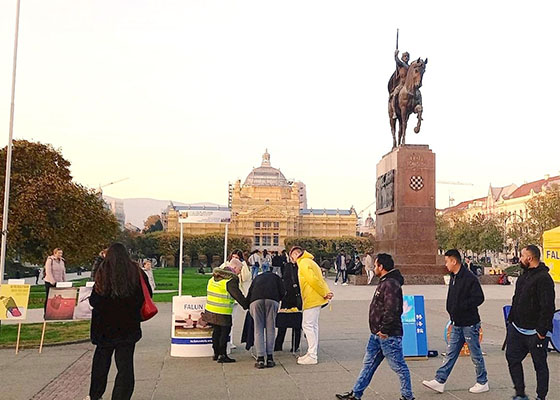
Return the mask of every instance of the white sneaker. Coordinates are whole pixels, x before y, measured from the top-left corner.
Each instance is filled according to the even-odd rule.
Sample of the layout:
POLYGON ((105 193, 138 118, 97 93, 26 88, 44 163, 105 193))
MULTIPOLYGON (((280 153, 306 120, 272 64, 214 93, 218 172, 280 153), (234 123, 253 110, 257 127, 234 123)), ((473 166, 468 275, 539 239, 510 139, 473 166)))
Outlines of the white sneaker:
POLYGON ((445 383, 439 383, 436 379, 429 381, 424 380, 422 383, 425 386, 439 393, 443 393, 444 391, 445 383))
POLYGON ((305 356, 301 357, 298 358, 297 363, 297 364, 302 365, 314 365, 318 363, 317 359, 313 358, 307 354, 305 356))
POLYGON ((348 286, 348 283, 344 283, 341 285, 345 286, 348 286))
POLYGON ((338 285, 338 282, 334 282, 334 285, 338 285))
POLYGON ((237 347, 235 344, 231 343, 230 344, 230 349, 236 349, 237 347))
POLYGON ((478 383, 477 382, 474 386, 469 389, 469 392, 474 393, 483 393, 489 391, 489 387, 488 382, 484 384, 483 385, 478 383))

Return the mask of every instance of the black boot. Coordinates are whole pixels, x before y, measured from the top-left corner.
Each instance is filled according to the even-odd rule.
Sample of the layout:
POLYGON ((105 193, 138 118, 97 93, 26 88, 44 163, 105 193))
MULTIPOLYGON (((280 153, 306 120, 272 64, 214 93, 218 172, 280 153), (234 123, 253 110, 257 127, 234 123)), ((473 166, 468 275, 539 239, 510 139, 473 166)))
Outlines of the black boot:
POLYGON ((232 363, 236 362, 236 360, 227 356, 228 355, 219 355, 217 361, 219 363, 232 363))
POLYGON ((264 369, 265 367, 264 356, 263 358, 262 356, 257 358, 257 362, 255 364, 255 368, 260 369, 264 369))
POLYGON ((266 367, 269 368, 271 368, 275 366, 276 365, 273 359, 273 356, 271 355, 267 355, 266 367))

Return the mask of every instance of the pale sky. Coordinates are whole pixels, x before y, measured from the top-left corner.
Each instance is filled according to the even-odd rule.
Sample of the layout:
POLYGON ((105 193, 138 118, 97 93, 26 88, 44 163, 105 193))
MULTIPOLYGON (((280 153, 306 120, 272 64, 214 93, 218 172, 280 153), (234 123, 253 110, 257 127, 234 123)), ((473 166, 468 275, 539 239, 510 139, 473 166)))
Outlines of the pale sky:
MULTIPOLYGON (((437 207, 446 207, 450 193, 458 201, 485 195, 489 185, 517 184, 560 173, 558 116, 560 85, 555 70, 560 68, 558 2, 496 1, 442 2, 304 1, 22 0, 14 137, 54 144, 71 163, 75 181, 93 187, 129 176, 128 180, 106 188, 104 194, 116 197, 147 197, 188 202, 227 203, 227 183, 246 178, 252 167, 259 166, 265 148, 270 149, 272 165, 281 169, 288 179, 302 180, 307 186, 309 207, 318 208, 356 208, 358 212, 374 200, 375 165, 392 148, 387 109, 387 82, 394 69, 395 29, 400 28, 400 51, 409 51, 412 59, 429 57, 423 84, 424 119, 420 135, 408 130, 408 143, 428 144, 436 154, 438 180, 474 183, 473 187, 437 185, 437 207)), ((0 1, 0 146, 7 144, 15 11, 16 0, 0 1)))

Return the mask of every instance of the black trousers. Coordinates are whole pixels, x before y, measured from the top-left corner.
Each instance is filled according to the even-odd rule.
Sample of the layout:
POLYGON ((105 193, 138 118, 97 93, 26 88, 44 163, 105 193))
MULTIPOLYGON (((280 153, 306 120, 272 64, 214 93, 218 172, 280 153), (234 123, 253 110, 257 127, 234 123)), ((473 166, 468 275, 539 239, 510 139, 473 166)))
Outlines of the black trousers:
POLYGON ((49 292, 51 287, 55 287, 55 285, 54 285, 49 282, 46 282, 45 280, 45 294, 44 309, 45 313, 46 311, 47 303, 49 292))
POLYGON ((215 355, 226 355, 227 345, 232 326, 225 326, 213 325, 212 342, 213 349, 215 355))
POLYGON ((525 388, 524 375, 522 362, 530 352, 536 374, 537 384, 537 394, 540 400, 545 400, 548 391, 549 381, 549 371, 547 363, 547 356, 548 338, 541 340, 535 335, 530 336, 522 334, 510 323, 507 332, 507 340, 506 357, 510 373, 517 396, 525 396, 525 388))
POLYGON ((106 389, 107 383, 107 379, 111 364, 112 355, 115 354, 115 361, 117 369, 117 375, 115 381, 111 399, 114 400, 129 400, 132 396, 134 389, 135 382, 134 375, 134 364, 133 359, 134 355, 135 343, 130 344, 122 344, 111 346, 97 346, 94 355, 93 360, 89 393, 91 400, 97 400, 102 397, 106 389))
MULTIPOLYGON (((274 351, 282 351, 283 345, 285 338, 286 333, 288 328, 282 327, 278 327, 277 330, 277 338, 276 336, 274 351)), ((295 352, 299 349, 301 338, 301 328, 292 328, 292 335, 291 352, 295 352)))

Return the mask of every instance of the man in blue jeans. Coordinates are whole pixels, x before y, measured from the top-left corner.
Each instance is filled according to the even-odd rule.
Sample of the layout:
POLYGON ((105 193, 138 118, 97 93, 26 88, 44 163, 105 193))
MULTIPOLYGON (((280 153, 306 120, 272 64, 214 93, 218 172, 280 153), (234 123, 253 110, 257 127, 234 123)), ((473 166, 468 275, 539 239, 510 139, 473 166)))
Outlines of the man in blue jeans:
POLYGON ((461 256, 458 250, 452 249, 445 253, 446 266, 451 274, 451 278, 448 290, 446 309, 450 316, 452 327, 445 358, 442 366, 438 369, 434 380, 422 382, 425 386, 439 393, 443 393, 446 382, 465 343, 467 343, 476 372, 476 383, 468 391, 472 393, 483 393, 489 390, 486 368, 480 345, 480 317, 477 309, 484 301, 484 295, 478 278, 467 269, 461 262, 461 256))
POLYGON ((405 281, 398 269, 394 269, 394 261, 390 255, 382 253, 377 255, 374 264, 374 272, 380 279, 369 308, 369 322, 371 334, 366 349, 362 369, 352 391, 335 395, 338 399, 353 400, 359 400, 370 383, 373 375, 385 357, 390 367, 399 377, 401 389, 401 400, 414 400, 413 396, 409 369, 404 359, 402 345, 403 329, 401 319, 403 311, 403 298, 401 286, 405 281))

